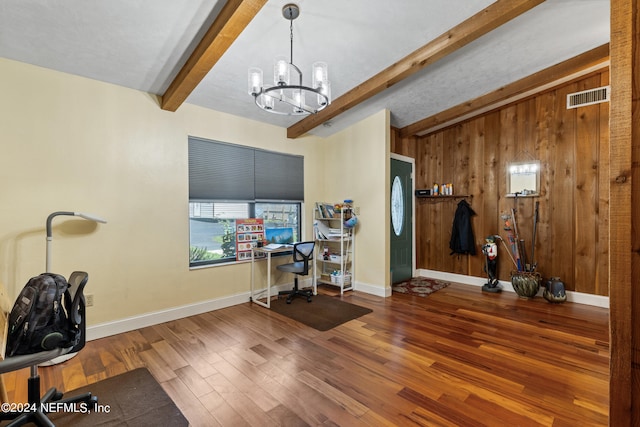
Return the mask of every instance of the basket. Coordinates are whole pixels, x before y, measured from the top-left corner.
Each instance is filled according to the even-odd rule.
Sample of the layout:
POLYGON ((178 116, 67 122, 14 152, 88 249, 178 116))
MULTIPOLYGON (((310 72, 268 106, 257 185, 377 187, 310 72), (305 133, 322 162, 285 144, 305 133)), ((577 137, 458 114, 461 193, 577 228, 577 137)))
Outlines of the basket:
POLYGON ((345 275, 333 275, 331 276, 331 280, 332 284, 335 284, 343 286, 348 285, 351 283, 351 277, 350 273, 345 275))
POLYGON ((540 288, 541 276, 538 272, 533 272, 511 271, 511 280, 515 293, 522 298, 533 298, 538 292, 540 288))

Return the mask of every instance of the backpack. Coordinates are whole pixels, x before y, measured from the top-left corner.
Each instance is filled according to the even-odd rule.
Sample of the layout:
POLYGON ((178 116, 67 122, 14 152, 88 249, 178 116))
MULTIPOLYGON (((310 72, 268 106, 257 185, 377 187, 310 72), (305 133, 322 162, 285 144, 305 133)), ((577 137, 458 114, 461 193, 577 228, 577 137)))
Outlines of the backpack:
POLYGON ((63 276, 51 273, 44 273, 30 279, 18 296, 9 316, 6 350, 6 357, 17 355, 30 354, 62 347, 63 348, 74 346, 79 338, 79 332, 71 323, 68 318, 68 311, 71 306, 71 296, 68 290, 69 284, 63 276))

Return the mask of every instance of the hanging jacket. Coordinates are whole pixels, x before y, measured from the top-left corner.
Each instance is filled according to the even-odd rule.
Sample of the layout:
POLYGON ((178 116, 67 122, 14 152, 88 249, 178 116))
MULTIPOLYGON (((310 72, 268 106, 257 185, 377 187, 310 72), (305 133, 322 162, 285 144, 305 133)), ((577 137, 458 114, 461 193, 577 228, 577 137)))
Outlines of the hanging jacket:
POLYGON ((458 203, 453 222, 450 243, 451 254, 467 254, 474 255, 476 254, 475 241, 470 218, 476 214, 465 200, 463 200, 458 203))

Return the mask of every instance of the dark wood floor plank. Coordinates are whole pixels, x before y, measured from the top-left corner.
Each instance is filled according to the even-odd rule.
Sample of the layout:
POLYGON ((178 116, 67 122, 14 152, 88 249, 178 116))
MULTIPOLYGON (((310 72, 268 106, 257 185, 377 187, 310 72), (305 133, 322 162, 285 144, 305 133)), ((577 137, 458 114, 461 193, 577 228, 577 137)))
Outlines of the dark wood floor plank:
POLYGON ((251 425, 234 409, 229 404, 221 395, 214 391, 198 398, 211 417, 215 418, 218 424, 216 425, 227 426, 248 427, 251 425))
MULTIPOLYGON (((550 304, 543 299, 524 300, 511 293, 485 294, 479 287, 453 284, 425 298, 395 294, 387 299, 353 291, 342 295, 332 287, 320 286, 320 292, 374 311, 323 333, 255 304, 247 303, 92 341, 72 359, 54 366, 40 368, 43 390, 53 385, 66 390, 146 366, 194 426, 267 426, 271 425, 316 426, 555 426, 604 426, 608 425, 609 365, 608 310, 570 303, 550 304)), ((3 375, 9 398, 14 402, 26 402, 28 369, 3 375)))
MULTIPOLYGON (((161 383, 163 388, 172 399, 183 414, 188 419, 190 427, 211 427, 222 426, 206 408, 203 404, 201 400, 196 397, 189 388, 178 376, 161 383)), ((163 420, 158 420, 160 426, 163 420)))

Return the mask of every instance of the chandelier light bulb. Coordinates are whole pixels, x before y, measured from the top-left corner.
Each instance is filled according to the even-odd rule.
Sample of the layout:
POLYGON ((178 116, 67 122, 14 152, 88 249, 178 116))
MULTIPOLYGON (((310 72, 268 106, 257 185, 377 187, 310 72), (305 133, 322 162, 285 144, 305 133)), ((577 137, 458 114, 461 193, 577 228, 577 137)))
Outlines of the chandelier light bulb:
POLYGON ((315 62, 312 66, 312 87, 315 89, 321 88, 323 84, 328 82, 328 68, 326 62, 315 62))
POLYGON ((249 69, 248 74, 248 90, 249 94, 255 96, 262 91, 263 81, 263 73, 261 69, 253 67, 249 69))
POLYGON ((264 101, 264 105, 263 108, 268 111, 271 110, 273 110, 275 106, 275 99, 273 96, 265 95, 267 96, 263 96, 264 101))
POLYGON ((319 106, 324 106, 328 105, 331 101, 331 89, 330 82, 325 82, 320 84, 318 88, 317 102, 319 106))
POLYGON ((299 90, 294 93, 294 102, 295 104, 293 108, 294 113, 299 114, 304 113, 304 111, 303 107, 305 104, 305 93, 301 90, 299 90))
POLYGON ((276 59, 274 67, 274 84, 279 86, 288 85, 290 81, 290 68, 288 63, 285 57, 279 55, 276 59))

